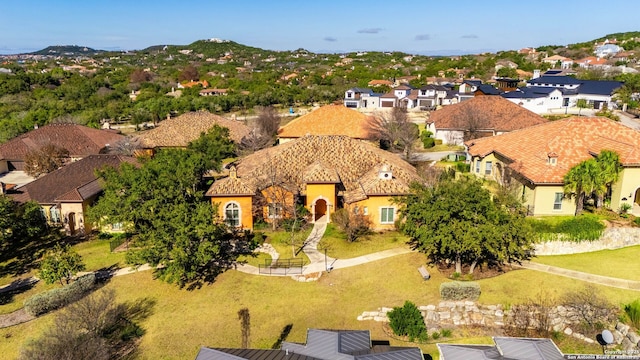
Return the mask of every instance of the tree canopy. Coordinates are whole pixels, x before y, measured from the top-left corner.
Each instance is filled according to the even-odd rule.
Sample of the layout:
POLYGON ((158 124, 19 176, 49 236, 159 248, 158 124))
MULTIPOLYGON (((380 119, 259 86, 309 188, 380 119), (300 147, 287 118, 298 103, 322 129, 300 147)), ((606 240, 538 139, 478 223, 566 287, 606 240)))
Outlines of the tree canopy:
POLYGON ((203 153, 193 150, 160 150, 153 158, 144 160, 139 167, 124 163, 118 170, 106 169, 100 173, 105 181, 105 192, 90 212, 91 218, 100 223, 120 223, 131 224, 134 233, 133 250, 127 254, 127 262, 134 264, 149 263, 154 266, 158 266, 157 275, 167 281, 191 288, 199 286, 204 282, 213 282, 220 273, 234 266, 237 257, 251 252, 255 246, 252 234, 229 227, 221 221, 216 221, 216 213, 210 203, 205 200, 202 176, 212 166, 219 167, 223 151, 203 153))
POLYGON ((410 243, 413 248, 426 253, 429 264, 438 265, 448 262, 455 265, 455 271, 461 274, 463 264, 469 266, 469 273, 473 273, 477 264, 500 265, 511 262, 518 262, 530 258, 533 240, 529 226, 525 220, 524 212, 515 210, 512 203, 504 205, 501 200, 494 200, 488 190, 484 189, 479 181, 471 178, 464 177, 458 180, 444 178, 431 188, 417 183, 412 184, 412 195, 396 199, 400 206, 399 230, 410 237, 410 243))

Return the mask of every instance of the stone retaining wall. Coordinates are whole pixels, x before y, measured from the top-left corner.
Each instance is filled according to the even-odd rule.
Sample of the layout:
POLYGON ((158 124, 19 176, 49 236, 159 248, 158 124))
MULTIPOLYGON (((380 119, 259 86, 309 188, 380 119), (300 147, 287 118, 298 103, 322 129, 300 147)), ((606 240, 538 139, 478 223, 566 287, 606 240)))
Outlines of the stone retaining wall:
POLYGON ((640 228, 622 227, 607 228, 599 240, 591 241, 574 242, 568 241, 549 241, 535 245, 535 255, 559 255, 580 253, 596 251, 608 249, 616 249, 640 244, 640 228))
MULTIPOLYGON (((428 331, 430 333, 444 329, 452 329, 463 326, 480 326, 488 328, 501 329, 508 323, 512 314, 511 310, 505 309, 502 304, 492 305, 484 305, 469 301, 442 301, 436 305, 419 306, 428 331)), ((579 314, 570 310, 563 306, 557 306, 549 310, 549 323, 553 331, 560 332, 588 343, 595 343, 595 339, 587 337, 573 330, 580 322, 579 314)), ((630 330, 629 326, 618 322, 612 330, 614 337, 614 342, 625 350, 637 350, 640 346, 640 336, 635 332, 630 330)), ((360 321, 372 320, 379 322, 390 322, 387 313, 394 309, 384 306, 376 311, 366 311, 356 318, 360 321)))

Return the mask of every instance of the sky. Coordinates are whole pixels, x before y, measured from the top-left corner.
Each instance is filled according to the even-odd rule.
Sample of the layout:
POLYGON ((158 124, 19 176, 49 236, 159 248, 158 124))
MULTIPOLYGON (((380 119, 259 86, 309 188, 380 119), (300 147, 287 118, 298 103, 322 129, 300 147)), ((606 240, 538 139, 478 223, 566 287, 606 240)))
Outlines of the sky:
POLYGON ((592 40, 615 32, 640 31, 640 1, 634 0, 535 0, 482 1, 452 0, 385 1, 377 0, 360 1, 336 0, 297 1, 281 0, 210 0, 206 1, 134 0, 0 0, 0 55, 37 51, 51 45, 79 45, 101 50, 138 50, 154 45, 186 45, 201 39, 220 38, 268 50, 293 50, 302 48, 319 53, 330 53, 360 51, 399 51, 411 54, 446 55, 494 52, 546 45, 564 45, 592 40))

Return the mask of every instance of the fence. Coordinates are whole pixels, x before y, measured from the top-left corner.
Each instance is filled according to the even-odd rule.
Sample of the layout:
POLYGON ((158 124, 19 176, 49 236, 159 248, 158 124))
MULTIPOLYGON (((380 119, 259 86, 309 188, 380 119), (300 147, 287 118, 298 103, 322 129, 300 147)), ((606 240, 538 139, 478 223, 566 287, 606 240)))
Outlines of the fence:
POLYGON ((277 275, 281 275, 302 274, 303 260, 301 259, 291 258, 293 259, 278 259, 274 261, 270 260, 265 260, 265 264, 259 264, 259 273, 262 274, 277 275))

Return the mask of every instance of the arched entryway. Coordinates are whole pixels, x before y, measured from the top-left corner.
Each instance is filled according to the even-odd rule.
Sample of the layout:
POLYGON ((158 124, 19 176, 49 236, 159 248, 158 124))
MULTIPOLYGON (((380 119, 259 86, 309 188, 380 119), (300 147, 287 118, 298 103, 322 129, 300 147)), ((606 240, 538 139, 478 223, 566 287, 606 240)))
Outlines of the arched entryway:
POLYGON ((69 234, 74 236, 76 228, 76 224, 75 213, 74 214, 73 212, 68 214, 68 220, 69 234))
POLYGON ((317 221, 327 214, 327 201, 323 199, 317 199, 314 205, 314 221, 317 221))

